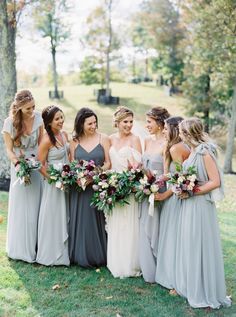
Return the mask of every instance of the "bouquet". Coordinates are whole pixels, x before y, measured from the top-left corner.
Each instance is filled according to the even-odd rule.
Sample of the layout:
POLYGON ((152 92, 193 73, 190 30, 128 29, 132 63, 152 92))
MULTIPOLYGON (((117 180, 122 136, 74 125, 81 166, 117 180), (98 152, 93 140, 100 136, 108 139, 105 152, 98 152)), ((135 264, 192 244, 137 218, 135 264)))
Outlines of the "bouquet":
POLYGON ((85 190, 88 184, 92 183, 93 181, 93 177, 98 174, 101 169, 94 164, 96 163, 92 160, 88 161, 84 160, 80 160, 78 161, 73 161, 70 165, 71 169, 74 173, 76 187, 78 191, 85 190))
POLYGON ((14 184, 19 181, 21 183, 19 184, 23 184, 26 186, 31 184, 31 171, 39 169, 41 167, 41 163, 35 159, 35 155, 33 154, 32 153, 31 157, 27 158, 24 156, 19 157, 19 160, 15 163, 15 167, 16 175, 18 178, 14 184))
POLYGON ((144 198, 148 196, 148 197, 152 194, 154 194, 158 192, 161 187, 162 189, 165 185, 165 181, 163 177, 161 176, 157 176, 155 170, 152 174, 150 171, 146 171, 146 172, 142 178, 135 184, 135 195, 136 199, 140 202, 142 202, 144 198))
POLYGON ((48 182, 50 184, 55 184, 56 188, 57 188, 63 191, 66 191, 70 188, 68 187, 74 184, 76 180, 76 176, 74 171, 69 164, 56 163, 48 166, 47 173, 49 175, 48 182))
POLYGON ((117 192, 119 192, 118 184, 118 180, 117 173, 112 171, 106 171, 104 172, 94 176, 93 179, 93 187, 94 193, 90 204, 98 208, 98 210, 101 210, 108 214, 110 214, 111 213, 117 199, 117 192))
POLYGON ((103 210, 106 214, 111 214, 114 207, 117 202, 122 206, 129 203, 127 199, 130 194, 134 192, 134 185, 143 175, 143 171, 139 169, 133 170, 135 169, 129 169, 121 172, 107 171, 95 176, 93 179, 94 183, 93 187, 94 191, 94 195, 93 195, 91 204, 95 206, 100 210, 103 210))
POLYGON ((186 192, 191 196, 196 192, 198 191, 198 184, 196 167, 192 166, 188 167, 188 169, 184 171, 182 167, 179 163, 176 163, 176 172, 172 174, 169 175, 169 179, 167 182, 172 185, 171 188, 173 192, 177 195, 179 195, 186 192))
POLYGON ((153 217, 154 211, 155 195, 161 188, 165 187, 166 182, 164 176, 157 176, 156 172, 154 170, 152 174, 149 170, 148 170, 140 180, 135 185, 135 198, 136 198, 138 202, 142 202, 145 198, 146 197, 148 197, 149 205, 149 215, 153 217))

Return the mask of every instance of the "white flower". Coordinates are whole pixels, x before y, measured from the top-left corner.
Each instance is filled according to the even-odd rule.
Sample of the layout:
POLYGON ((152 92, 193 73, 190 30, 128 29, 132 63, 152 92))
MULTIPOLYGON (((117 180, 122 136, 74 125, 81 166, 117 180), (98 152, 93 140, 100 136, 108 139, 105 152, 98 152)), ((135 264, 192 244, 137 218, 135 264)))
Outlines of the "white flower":
POLYGON ((186 179, 184 177, 180 176, 177 181, 178 184, 184 183, 182 182, 186 179))
POLYGON ((197 178, 196 174, 195 174, 188 176, 188 178, 187 179, 191 182, 195 182, 196 178, 197 178))
POLYGON ((159 188, 160 187, 156 184, 152 184, 150 188, 151 192, 154 193, 158 192, 159 188))
POLYGON ((140 184, 145 185, 147 184, 148 180, 147 176, 145 175, 144 177, 140 179, 140 184))
POLYGON ((58 178, 55 176, 50 176, 50 179, 55 180, 58 178))
POLYGON ((61 181, 57 181, 55 184, 56 188, 57 188, 61 189, 62 187, 62 182, 61 181))

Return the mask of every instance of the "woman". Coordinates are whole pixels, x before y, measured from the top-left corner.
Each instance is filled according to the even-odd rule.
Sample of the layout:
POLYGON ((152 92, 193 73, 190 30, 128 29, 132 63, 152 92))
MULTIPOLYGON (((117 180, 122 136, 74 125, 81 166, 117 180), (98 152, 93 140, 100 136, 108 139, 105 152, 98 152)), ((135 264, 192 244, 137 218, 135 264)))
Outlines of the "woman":
POLYGON ((11 106, 9 116, 5 121, 2 131, 8 156, 11 162, 11 181, 9 195, 8 222, 7 235, 7 243, 6 248, 8 257, 12 259, 25 261, 31 263, 35 261, 37 244, 37 226, 41 194, 41 177, 39 171, 32 171, 31 176, 31 184, 27 186, 19 183, 16 176, 15 167, 20 156, 30 157, 37 154, 37 149, 42 137, 43 131, 43 123, 40 113, 35 111, 35 103, 32 95, 29 90, 22 90, 16 93, 15 98, 11 106))
POLYGON ((226 295, 223 259, 221 248, 220 237, 216 212, 215 201, 223 198, 223 179, 218 166, 216 156, 216 146, 211 143, 208 136, 204 131, 202 122, 197 118, 191 118, 181 122, 179 127, 181 139, 191 147, 191 153, 189 157, 183 164, 183 169, 186 170, 191 166, 195 166, 197 170, 197 178, 199 181, 198 191, 191 197, 188 193, 184 193, 179 196, 182 200, 179 218, 176 248, 176 291, 187 299, 190 305, 195 308, 205 307, 218 308, 222 305, 227 306, 231 306, 231 300, 226 295))
POLYGON ((49 106, 43 110, 42 115, 46 131, 38 150, 38 158, 42 163, 41 174, 45 177, 42 200, 39 217, 38 232, 38 250, 36 262, 47 266, 58 265, 69 265, 68 246, 68 234, 67 230, 68 218, 68 203, 66 193, 57 188, 53 185, 48 184, 47 180, 49 177, 47 170, 49 165, 59 166, 68 163, 68 149, 67 144, 68 138, 66 133, 62 131, 64 120, 64 115, 61 109, 56 106, 49 106))
MULTIPOLYGON (((181 201, 172 192, 169 188, 165 193, 157 193, 155 196, 158 201, 165 201, 161 212, 160 221, 159 244, 158 246, 156 274, 155 279, 157 283, 169 289, 173 289, 170 293, 175 293, 174 289, 175 287, 175 267, 176 263, 175 260, 176 254, 175 250, 176 246, 177 227, 179 216, 181 201)), ((175 162, 182 164, 183 161, 186 160, 190 152, 188 148, 180 139, 178 125, 183 119, 180 117, 171 117, 166 119, 163 132, 167 143, 164 153, 164 161, 165 173, 171 172, 175 172, 175 162)))
MULTIPOLYGON (((105 230, 105 221, 104 214, 90 205, 93 194, 93 190, 91 185, 88 185, 85 191, 79 193, 73 188, 70 197, 70 211, 69 234, 69 253, 71 262, 87 268, 98 267, 106 264, 107 246, 107 242, 105 230)), ((101 166, 105 170, 110 167, 109 150, 110 144, 107 136, 97 132, 97 125, 98 123, 97 116, 90 108, 81 108, 77 114, 74 125, 74 137, 70 144, 70 148, 71 160, 93 160, 97 166, 101 166)))
MULTIPOLYGON (((162 204, 160 203, 155 208, 153 214, 149 209, 149 203, 147 198, 141 203, 141 211, 139 225, 140 230, 139 249, 139 257, 140 265, 143 277, 146 282, 155 283, 156 262, 159 232, 159 220, 162 204)), ((167 110, 161 107, 155 107, 146 113, 146 126, 150 134, 150 136, 144 140, 144 153, 142 159, 144 168, 148 170, 152 173, 154 171, 158 176, 164 174, 163 159, 163 152, 165 145, 165 139, 163 135, 164 121, 170 116, 167 110)), ((164 188, 159 190, 164 192, 164 188)))
MULTIPOLYGON (((114 277, 119 277, 140 276, 140 267, 138 257, 139 222, 138 221, 138 203, 134 202, 134 196, 130 196, 129 205, 115 207, 111 215, 107 217, 108 246, 107 257, 107 266, 114 277)), ((114 114, 114 121, 115 125, 118 129, 118 133, 112 134, 110 137, 111 146, 110 151, 111 164, 112 170, 120 172, 125 169, 130 165, 135 168, 141 163, 141 144, 139 138, 132 134, 131 130, 133 125, 133 112, 129 109, 125 107, 119 107, 114 114)))

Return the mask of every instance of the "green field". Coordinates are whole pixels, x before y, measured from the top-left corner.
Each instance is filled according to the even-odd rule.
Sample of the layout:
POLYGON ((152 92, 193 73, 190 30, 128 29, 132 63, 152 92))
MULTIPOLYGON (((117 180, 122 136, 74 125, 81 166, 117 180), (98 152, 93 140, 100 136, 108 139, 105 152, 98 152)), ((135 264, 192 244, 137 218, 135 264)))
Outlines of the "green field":
MULTIPOLYGON (((126 317, 130 316, 139 317, 193 317, 197 316, 222 317, 227 316, 236 317, 236 308, 234 304, 231 308, 218 310, 196 309, 191 309, 184 299, 178 296, 170 296, 167 290, 157 285, 150 285, 144 282, 142 278, 114 279, 106 268, 99 270, 88 270, 73 266, 69 268, 59 267, 46 267, 36 264, 31 265, 20 261, 12 261, 7 258, 5 252, 6 227, 8 194, 0 191, 0 215, 4 216, 4 221, 0 225, 0 316, 9 317, 34 317, 38 316, 53 317, 75 317, 79 316, 88 317, 102 316, 126 317), (58 284, 59 286, 55 291, 52 287, 58 284)), ((225 175, 225 182, 226 198, 218 204, 218 216, 221 232, 227 288, 227 293, 232 295, 234 301, 236 297, 236 272, 235 268, 236 258, 236 202, 235 198, 236 188, 236 175, 225 175)), ((120 96, 123 104, 127 105, 133 109, 140 125, 145 118, 145 111, 154 105, 166 106, 172 114, 184 114, 184 99, 180 97, 167 97, 163 91, 151 86, 120 84, 112 84, 112 92, 114 96, 120 96)), ((65 95, 65 100, 59 103, 66 115, 65 129, 70 133, 73 128, 73 121, 75 114, 80 107, 88 105, 98 113, 100 130, 107 133, 112 133, 112 114, 115 108, 114 106, 98 106, 92 93, 95 86, 77 86, 75 87, 63 87, 65 95)), ((39 110, 52 103, 47 99, 47 89, 32 89, 39 110)))

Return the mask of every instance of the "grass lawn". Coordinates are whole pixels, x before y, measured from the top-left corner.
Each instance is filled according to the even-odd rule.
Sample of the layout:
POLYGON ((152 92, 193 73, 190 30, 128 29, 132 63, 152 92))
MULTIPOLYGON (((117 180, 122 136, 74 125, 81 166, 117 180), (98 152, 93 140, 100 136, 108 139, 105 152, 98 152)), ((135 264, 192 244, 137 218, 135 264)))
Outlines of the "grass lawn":
MULTIPOLYGON (((196 317, 215 316, 220 317, 227 316, 236 317, 236 306, 226 309, 214 310, 198 309, 191 309, 184 299, 178 296, 170 296, 167 290, 159 286, 146 284, 141 278, 114 279, 106 268, 88 270, 73 266, 69 268, 59 267, 45 267, 35 264, 31 265, 20 261, 12 261, 7 258, 5 252, 6 227, 8 194, 0 191, 0 215, 4 216, 4 221, 0 225, 0 316, 9 317, 34 317, 38 316, 53 317, 70 317, 81 316, 85 317, 102 316, 126 317, 131 316, 146 317, 196 317), (58 284, 58 288, 53 291, 53 286, 58 284)), ((226 199, 219 203, 218 212, 224 256, 227 288, 228 292, 236 300, 236 272, 235 268, 236 258, 236 202, 235 198, 236 188, 236 176, 227 175, 225 179, 226 187, 226 199)), ((133 108, 137 121, 144 121, 146 110, 155 105, 166 106, 172 115, 180 115, 184 113, 184 99, 180 97, 168 97, 162 90, 150 85, 138 85, 115 83, 111 86, 113 95, 121 97, 121 103, 133 108)), ((79 108, 86 105, 94 109, 99 116, 99 127, 102 132, 112 133, 112 114, 116 106, 105 106, 97 105, 95 98, 91 92, 99 86, 86 86, 63 87, 65 99, 59 102, 66 115, 65 129, 70 133, 73 129, 73 121, 76 113, 79 108)), ((48 88, 33 88, 32 91, 35 97, 38 110, 52 103, 47 97, 48 88)))

